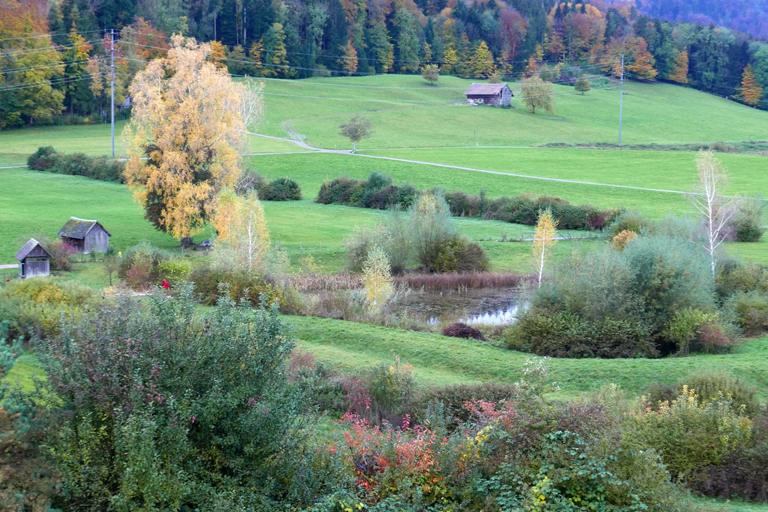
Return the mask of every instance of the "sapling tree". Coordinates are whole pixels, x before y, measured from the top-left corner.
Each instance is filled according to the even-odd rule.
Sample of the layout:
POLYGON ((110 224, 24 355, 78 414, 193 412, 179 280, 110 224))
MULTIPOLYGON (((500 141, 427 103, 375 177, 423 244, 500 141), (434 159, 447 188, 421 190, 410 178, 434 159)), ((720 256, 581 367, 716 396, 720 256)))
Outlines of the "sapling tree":
POLYGON ((530 78, 524 79, 520 85, 523 97, 523 104, 530 108, 531 112, 535 114, 537 108, 542 109, 551 114, 554 114, 554 88, 552 83, 544 81, 537 74, 530 78))
POLYGON ((350 139, 353 144, 352 152, 356 152, 356 143, 372 135, 371 122, 368 118, 361 117, 357 114, 347 122, 340 125, 340 130, 339 134, 350 139))
POLYGON ((591 91, 591 85, 589 81, 586 77, 581 77, 576 81, 575 86, 575 90, 582 93, 583 96, 585 92, 591 91))
POLYGON ((553 219, 552 213, 550 209, 546 209, 540 213, 533 241, 533 252, 536 263, 538 278, 538 286, 540 289, 547 259, 553 247, 557 242, 557 221, 553 219))
POLYGON ((725 198, 722 194, 728 182, 727 170, 720 161, 716 159, 712 151, 701 151, 698 156, 696 162, 699 180, 695 192, 689 195, 690 201, 703 218, 704 230, 703 244, 710 261, 713 280, 716 274, 716 251, 724 240, 725 229, 729 221, 736 211, 732 198, 725 198))
POLYGON ((439 79, 439 67, 435 64, 427 64, 422 69, 422 76, 426 81, 430 82, 430 85, 436 85, 439 79))
POLYGON ((213 221, 217 234, 214 246, 214 257, 218 265, 247 273, 260 272, 265 269, 270 243, 269 231, 267 226, 263 208, 255 191, 249 190, 244 196, 238 196, 232 189, 226 188, 218 195, 213 221))
POLYGON ((368 252, 368 256, 363 268, 363 282, 365 289, 365 295, 368 302, 368 308, 370 313, 377 313, 382 311, 391 297, 394 291, 394 286, 392 281, 390 265, 386 253, 378 246, 376 246, 368 252))

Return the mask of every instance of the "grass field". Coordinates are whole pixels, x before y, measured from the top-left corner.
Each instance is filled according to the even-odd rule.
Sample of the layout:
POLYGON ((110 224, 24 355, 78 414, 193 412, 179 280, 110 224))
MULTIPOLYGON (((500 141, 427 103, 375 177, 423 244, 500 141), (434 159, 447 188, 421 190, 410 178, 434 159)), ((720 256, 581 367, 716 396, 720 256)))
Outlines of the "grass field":
MULTIPOLYGON (((58 151, 66 153, 80 152, 93 156, 111 155, 111 133, 109 124, 98 124, 100 125, 36 127, 0 132, 0 167, 7 166, 25 165, 28 157, 41 146, 52 146, 58 151)), ((308 151, 290 142, 262 137, 247 136, 245 153, 259 153, 308 151)), ((126 157, 122 133, 126 122, 118 122, 116 126, 115 145, 117 158, 126 157)))
MULTIPOLYGON (((0 239, 7 241, 0 249, 0 263, 12 263, 14 254, 29 237, 43 234, 53 238, 70 216, 99 219, 113 235, 109 242, 119 251, 144 239, 163 249, 176 250, 178 243, 170 236, 156 231, 143 217, 143 213, 126 186, 79 177, 58 175, 21 169, 2 169, 0 175, 0 239)), ((298 264, 300 258, 311 254, 318 262, 321 270, 334 272, 342 269, 345 263, 342 242, 356 226, 373 225, 387 213, 381 211, 317 204, 310 199, 297 202, 263 202, 273 241, 287 249, 294 265, 298 264)), ((530 257, 530 246, 526 243, 481 242, 488 251, 493 266, 498 270, 525 270, 530 257)), ((519 237, 523 231, 530 232, 532 227, 475 219, 455 219, 461 231, 476 240, 500 239, 503 234, 519 237)), ((572 245, 558 244, 558 257, 564 256, 572 245)), ((98 284, 100 277, 85 275, 86 280, 98 284)), ((210 236, 210 231, 195 236, 198 241, 210 236)))
MULTIPOLYGON (((619 89, 594 89, 583 97, 567 86, 555 86, 555 115, 531 114, 522 107, 520 98, 514 99, 510 110, 465 106, 463 92, 473 81, 441 76, 438 87, 429 86, 420 76, 385 75, 367 77, 321 78, 299 81, 265 80, 266 119, 260 125, 260 132, 285 138, 288 134, 286 128, 290 127, 312 144, 324 148, 348 148, 352 145, 338 134, 338 126, 358 111, 372 120, 375 134, 360 144, 360 148, 378 148, 440 146, 514 146, 559 142, 618 142, 619 89)), ((633 82, 627 85, 624 100, 624 143, 676 143, 726 141, 730 142, 764 139, 768 128, 768 113, 757 111, 720 97, 677 86, 633 82)))
MULTIPOLYGON (((394 353, 413 365, 417 381, 429 385, 444 385, 461 382, 475 382, 490 381, 513 382, 521 378, 523 365, 531 355, 495 347, 484 343, 430 334, 365 325, 335 320, 306 317, 289 317, 301 346, 315 353, 319 359, 347 369, 366 367, 384 361, 390 361, 394 353)), ((705 369, 724 369, 758 385, 764 401, 768 390, 768 337, 746 341, 731 355, 697 355, 683 358, 598 360, 594 359, 551 359, 550 366, 552 378, 561 387, 563 397, 589 391, 606 383, 615 383, 631 394, 639 394, 652 383, 657 381, 673 383, 694 372, 705 369)))

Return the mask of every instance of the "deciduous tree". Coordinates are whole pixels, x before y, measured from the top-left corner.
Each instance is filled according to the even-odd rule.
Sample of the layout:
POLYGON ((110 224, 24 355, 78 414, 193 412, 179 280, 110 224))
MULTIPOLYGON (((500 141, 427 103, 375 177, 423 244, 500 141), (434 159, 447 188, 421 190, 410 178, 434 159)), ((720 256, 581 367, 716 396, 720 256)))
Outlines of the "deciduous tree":
POLYGON ((673 73, 669 77, 669 79, 678 83, 683 84, 687 84, 688 82, 689 60, 687 51, 681 51, 675 59, 675 67, 673 73))
POLYGON ((340 57, 339 62, 345 72, 350 75, 356 73, 358 66, 358 54, 352 41, 353 40, 348 40, 347 44, 342 49, 342 56, 340 57))
POLYGON ((436 85, 439 79, 439 67, 435 64, 427 64, 422 69, 422 77, 432 85, 436 85))
POLYGON ((125 132, 129 149, 129 159, 125 172, 127 183, 133 187, 135 196, 145 210, 147 219, 159 230, 167 232, 180 239, 185 239, 200 231, 211 213, 217 192, 224 186, 234 187, 239 175, 239 154, 245 123, 242 106, 249 101, 246 96, 251 93, 244 85, 234 83, 226 71, 208 61, 212 47, 175 35, 167 57, 151 61, 145 70, 139 72, 130 88, 133 104, 132 119, 125 132))
POLYGON ((483 79, 490 77, 496 70, 494 59, 485 41, 481 41, 480 45, 478 45, 472 55, 470 66, 471 66, 473 77, 483 79))
POLYGON ((723 241, 724 229, 735 212, 731 199, 723 197, 724 190, 728 183, 727 169, 715 157, 712 151, 701 151, 698 156, 696 162, 699 180, 695 191, 689 197, 696 210, 702 215, 705 232, 703 242, 704 248, 710 258, 712 275, 713 280, 716 275, 716 252, 723 241))
POLYGON ((539 213, 539 217, 533 240, 533 252, 537 270, 538 278, 538 286, 540 289, 542 281, 546 263, 553 247, 557 242, 557 223, 554 219, 550 208, 539 213))
POLYGON ((554 88, 552 83, 543 80, 537 75, 523 80, 520 85, 523 97, 523 104, 530 108, 531 112, 535 114, 537 108, 542 109, 551 114, 554 114, 554 88))
POLYGON ((270 238, 263 207, 260 202, 256 191, 250 190, 243 196, 238 195, 231 189, 225 186, 218 195, 216 200, 212 222, 217 234, 214 245, 214 259, 217 265, 227 269, 249 273, 261 273, 265 271, 267 262, 267 257, 270 246, 270 238))
POLYGON ((394 293, 394 285, 392 280, 390 264, 385 251, 377 245, 370 250, 363 268, 363 283, 365 291, 365 295, 368 302, 368 309, 370 313, 380 313, 394 293))
POLYGON ((575 86, 575 90, 582 93, 582 95, 591 90, 591 84, 589 80, 585 77, 581 77, 576 81, 575 86))
POLYGON ((340 130, 339 134, 350 139, 353 144, 352 152, 356 152, 356 143, 372 135, 371 122, 368 118, 361 117, 357 114, 347 122, 340 125, 340 130))
POLYGON ((751 64, 746 66, 742 75, 741 90, 741 94, 745 103, 751 106, 757 106, 761 99, 763 92, 763 88, 757 79, 751 64))

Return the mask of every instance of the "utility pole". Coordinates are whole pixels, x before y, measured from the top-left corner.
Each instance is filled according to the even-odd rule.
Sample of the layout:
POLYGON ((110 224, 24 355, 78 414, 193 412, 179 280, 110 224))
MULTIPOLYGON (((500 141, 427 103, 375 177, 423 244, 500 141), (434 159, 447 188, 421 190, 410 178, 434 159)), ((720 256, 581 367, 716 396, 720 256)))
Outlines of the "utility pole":
POLYGON ((623 100, 624 78, 624 54, 622 54, 621 69, 621 77, 620 100, 620 108, 619 131, 619 145, 623 144, 622 143, 622 133, 623 111, 623 100))
POLYGON ((114 66, 114 53, 115 49, 114 44, 114 29, 110 29, 110 40, 111 68, 111 134, 112 156, 113 160, 115 157, 115 122, 114 118, 115 110, 114 100, 115 96, 114 91, 114 81, 115 77, 114 66))

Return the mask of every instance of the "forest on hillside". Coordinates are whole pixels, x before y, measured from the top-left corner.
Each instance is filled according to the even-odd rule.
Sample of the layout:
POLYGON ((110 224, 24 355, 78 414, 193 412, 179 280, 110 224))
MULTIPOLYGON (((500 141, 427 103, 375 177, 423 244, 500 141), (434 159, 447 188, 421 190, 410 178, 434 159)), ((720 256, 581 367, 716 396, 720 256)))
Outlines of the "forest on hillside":
POLYGON ((768 37, 768 2, 764 0, 638 0, 638 9, 645 14, 669 21, 678 21, 691 22, 706 25, 713 24, 748 33, 761 38, 768 37))
MULTIPOLYGON (((122 104, 133 76, 149 60, 166 54, 170 35, 180 33, 212 44, 211 59, 235 75, 287 78, 392 73, 419 73, 427 63, 439 66, 440 73, 481 80, 499 73, 509 80, 538 73, 556 83, 573 85, 580 76, 621 75, 621 55, 625 56, 625 77, 650 81, 661 80, 685 85, 759 107, 768 106, 763 99, 763 84, 768 84, 768 45, 749 34, 722 27, 679 21, 665 21, 641 13, 657 11, 653 0, 642 1, 639 9, 632 0, 623 2, 556 3, 551 0, 146 0, 135 2, 124 0, 65 0, 50 5, 47 0, 7 0, 0 7, 0 128, 55 122, 65 113, 69 122, 94 122, 106 116, 109 94, 111 36, 115 40, 117 104, 122 104)), ((659 16, 673 17, 659 8, 659 16)))

